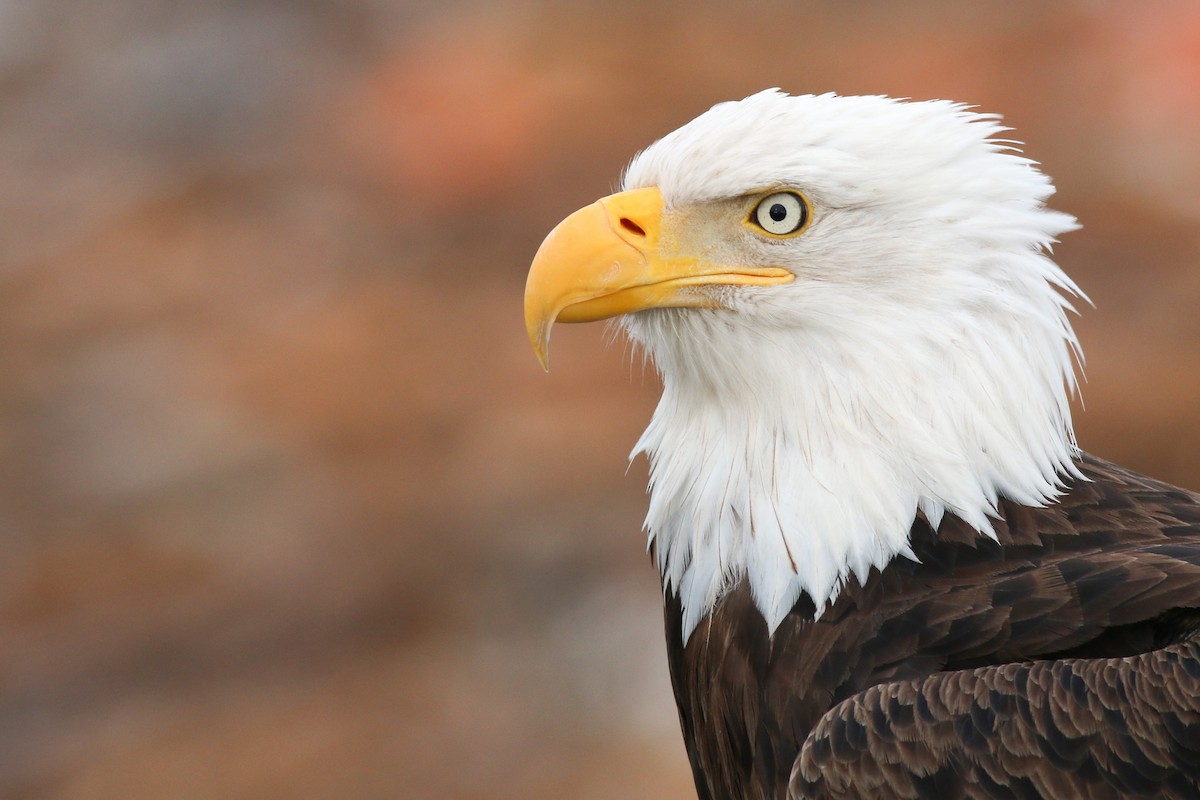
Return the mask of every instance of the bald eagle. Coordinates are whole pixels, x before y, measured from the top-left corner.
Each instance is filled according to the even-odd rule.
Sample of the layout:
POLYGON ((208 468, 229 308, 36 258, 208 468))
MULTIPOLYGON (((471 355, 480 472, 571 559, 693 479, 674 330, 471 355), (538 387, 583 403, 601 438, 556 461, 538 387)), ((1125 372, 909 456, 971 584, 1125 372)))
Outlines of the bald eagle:
POLYGON ((570 215, 544 240, 528 274, 525 314, 529 337, 545 366, 552 324, 614 318, 661 372, 663 396, 634 452, 649 457, 650 483, 646 533, 663 584, 668 660, 685 743, 700 798, 1033 798, 1200 797, 1200 496, 1122 469, 1077 448, 1070 410, 1080 349, 1068 315, 1082 292, 1050 258, 1051 243, 1077 227, 1074 217, 1046 208, 1053 185, 1003 134, 999 119, 951 102, 903 102, 879 96, 791 96, 771 90, 713 108, 636 155, 624 174, 622 190, 570 215))

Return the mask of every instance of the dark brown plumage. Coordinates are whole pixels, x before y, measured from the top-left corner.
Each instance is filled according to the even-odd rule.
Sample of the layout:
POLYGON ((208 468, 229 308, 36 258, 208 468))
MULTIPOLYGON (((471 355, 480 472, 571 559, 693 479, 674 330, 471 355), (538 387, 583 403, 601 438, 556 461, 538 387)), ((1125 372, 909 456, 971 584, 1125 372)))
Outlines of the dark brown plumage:
POLYGON ((666 621, 670 669, 688 753, 701 800, 753 798, 949 798, 1200 797, 1200 496, 1141 476, 1086 454, 1079 465, 1087 481, 1074 481, 1058 503, 1042 509, 1001 502, 995 542, 948 515, 936 535, 920 517, 910 535, 919 563, 898 557, 860 586, 854 579, 817 621, 812 603, 804 596, 771 638, 744 581, 724 596, 683 647, 679 600, 667 592, 666 621))

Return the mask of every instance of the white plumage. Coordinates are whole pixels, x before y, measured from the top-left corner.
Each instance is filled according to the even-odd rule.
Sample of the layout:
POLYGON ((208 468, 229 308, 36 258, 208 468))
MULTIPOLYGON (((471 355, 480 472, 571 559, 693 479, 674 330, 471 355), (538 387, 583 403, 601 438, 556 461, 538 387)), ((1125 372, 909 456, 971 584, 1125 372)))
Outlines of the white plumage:
POLYGON ((1073 217, 1043 207, 1054 187, 1035 165, 1002 139, 998 119, 950 102, 902 102, 883 97, 789 96, 771 89, 737 102, 721 104, 647 148, 630 163, 622 188, 658 187, 663 197, 663 229, 682 231, 713 260, 785 268, 796 276, 788 285, 704 287, 718 294, 722 308, 655 308, 620 318, 629 336, 646 350, 663 377, 663 398, 633 453, 646 453, 651 463, 650 505, 645 525, 668 591, 680 593, 685 641, 726 589, 747 575, 755 602, 772 632, 804 591, 821 611, 851 574, 865 581, 868 570, 910 553, 907 534, 918 511, 935 526, 948 511, 989 536, 998 495, 1039 506, 1053 498, 1076 453, 1069 406, 1078 344, 1067 316, 1079 288, 1047 257, 1052 242, 1077 226, 1073 217), (798 191, 812 203, 812 224, 801 236, 784 239, 757 236, 741 224, 739 197, 776 188, 798 191))

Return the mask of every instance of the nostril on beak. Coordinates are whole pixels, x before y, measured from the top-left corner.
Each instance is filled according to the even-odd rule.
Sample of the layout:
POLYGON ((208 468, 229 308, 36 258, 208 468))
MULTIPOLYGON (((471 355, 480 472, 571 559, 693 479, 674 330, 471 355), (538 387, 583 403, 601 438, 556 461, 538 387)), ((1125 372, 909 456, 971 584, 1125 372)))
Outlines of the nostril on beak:
POLYGON ((624 229, 638 236, 645 237, 646 235, 644 229, 635 222, 626 217, 621 217, 619 223, 624 229))

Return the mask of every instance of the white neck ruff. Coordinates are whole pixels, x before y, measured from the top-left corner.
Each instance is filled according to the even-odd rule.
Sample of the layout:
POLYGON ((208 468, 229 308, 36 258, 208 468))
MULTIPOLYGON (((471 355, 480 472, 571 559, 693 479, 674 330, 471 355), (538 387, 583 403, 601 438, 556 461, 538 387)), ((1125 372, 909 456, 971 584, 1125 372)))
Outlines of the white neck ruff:
POLYGON ((957 515, 985 535, 993 535, 990 520, 1000 495, 1027 505, 1043 505, 1058 494, 1061 474, 1077 475, 1068 397, 1075 389, 1072 365, 1074 338, 1060 310, 1065 301, 1047 286, 1057 313, 1019 317, 1004 312, 940 320, 906 331, 773 332, 772 350, 764 354, 763 337, 722 319, 723 311, 651 312, 625 322, 634 339, 646 346, 664 378, 663 397, 632 455, 646 453, 650 462, 650 502, 645 527, 656 552, 665 590, 677 593, 682 603, 684 642, 729 587, 745 578, 772 634, 804 591, 821 614, 851 574, 864 583, 872 567, 881 569, 897 555, 912 557, 907 535, 919 510, 936 530, 945 512, 957 515), (737 369, 713 369, 724 351, 737 369), (736 357, 757 347, 753 363, 736 357))

